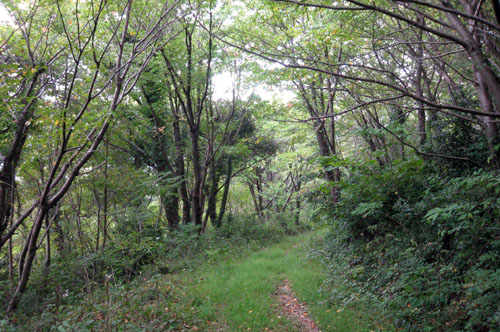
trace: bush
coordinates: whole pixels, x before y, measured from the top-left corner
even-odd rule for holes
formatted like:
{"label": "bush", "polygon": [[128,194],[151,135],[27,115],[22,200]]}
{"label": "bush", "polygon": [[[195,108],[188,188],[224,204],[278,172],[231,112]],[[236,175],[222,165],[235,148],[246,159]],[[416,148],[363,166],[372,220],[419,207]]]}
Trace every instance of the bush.
{"label": "bush", "polygon": [[[395,163],[391,169],[357,168],[346,182],[342,183],[342,200],[333,214],[332,232],[325,245],[326,257],[331,267],[348,278],[350,285],[359,292],[369,293],[378,298],[395,316],[398,327],[408,331],[464,330],[483,331],[500,329],[500,312],[497,305],[500,294],[500,176],[494,172],[478,171],[470,175],[449,179],[441,179],[424,167],[420,161],[412,161]],[[331,295],[338,300],[339,294],[335,293]]]}

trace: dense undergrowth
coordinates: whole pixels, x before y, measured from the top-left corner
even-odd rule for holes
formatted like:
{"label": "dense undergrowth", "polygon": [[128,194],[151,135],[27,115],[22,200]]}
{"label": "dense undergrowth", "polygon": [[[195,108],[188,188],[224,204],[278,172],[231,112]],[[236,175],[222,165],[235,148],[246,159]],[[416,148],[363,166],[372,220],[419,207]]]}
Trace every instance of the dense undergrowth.
{"label": "dense undergrowth", "polygon": [[[277,242],[287,235],[298,233],[308,228],[279,222],[283,218],[290,218],[290,216],[279,216],[268,223],[263,223],[250,216],[241,216],[237,218],[231,217],[218,229],[210,228],[201,235],[192,225],[182,226],[177,230],[156,237],[132,234],[128,237],[114,239],[106,250],[87,256],[67,256],[53,263],[51,270],[47,273],[41,270],[32,277],[30,289],[21,296],[19,303],[19,308],[10,319],[0,320],[0,331],[150,331],[155,329],[166,330],[190,330],[197,319],[188,307],[178,307],[187,305],[182,291],[176,290],[177,286],[168,281],[163,275],[195,270],[201,265],[219,262],[229,257],[234,257]],[[9,291],[9,283],[5,281],[1,286],[0,306],[5,306]],[[160,303],[170,303],[170,307],[162,307]],[[7,276],[1,280],[8,280]]]}
{"label": "dense undergrowth", "polygon": [[[349,176],[340,184],[342,196],[335,210],[325,206],[316,215],[327,221],[330,232],[323,241],[315,240],[316,255],[322,258],[330,271],[322,289],[328,292],[328,305],[334,308],[360,303],[371,303],[382,311],[386,321],[393,323],[401,331],[495,331],[500,329],[500,311],[498,305],[500,291],[500,174],[485,170],[442,176],[428,164],[416,158],[392,163],[391,167],[382,168],[373,163],[349,163]],[[31,288],[20,297],[19,310],[8,320],[0,320],[0,331],[106,331],[199,330],[210,325],[210,319],[200,319],[196,309],[201,304],[192,302],[188,290],[163,275],[194,271],[204,264],[214,264],[277,242],[286,235],[298,233],[306,229],[283,221],[294,219],[290,214],[271,218],[272,222],[263,223],[250,216],[228,217],[220,229],[210,228],[201,235],[191,226],[182,226],[178,230],[159,234],[152,231],[114,238],[106,249],[91,255],[80,256],[72,255],[53,262],[49,272],[39,268],[31,281]],[[5,280],[1,285],[0,305],[5,306],[10,284]],[[7,274],[0,279],[9,280]]]}
{"label": "dense undergrowth", "polygon": [[[394,318],[397,327],[403,331],[496,331],[500,329],[500,310],[498,304],[500,297],[500,174],[483,170],[456,177],[444,177],[418,159],[395,163],[391,167],[382,169],[373,164],[360,164],[350,168],[351,176],[342,184],[342,199],[330,220],[330,233],[324,243],[322,255],[332,271],[330,274],[337,284],[340,279],[355,292],[377,298]],[[330,291],[330,301],[352,301],[352,292],[344,293],[336,287]]]}

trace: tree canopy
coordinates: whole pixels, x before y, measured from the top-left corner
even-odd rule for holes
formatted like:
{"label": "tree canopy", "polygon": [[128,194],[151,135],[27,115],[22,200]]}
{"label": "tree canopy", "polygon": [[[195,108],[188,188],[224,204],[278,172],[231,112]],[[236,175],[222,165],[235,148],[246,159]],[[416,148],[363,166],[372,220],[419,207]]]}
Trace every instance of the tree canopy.
{"label": "tree canopy", "polygon": [[[489,289],[498,296],[498,225],[500,149],[500,6],[497,0],[388,1],[254,0],[225,1],[143,0],[30,1],[10,0],[0,4],[10,18],[0,25],[0,267],[6,313],[12,315],[27,293],[33,275],[46,286],[63,262],[88,260],[79,281],[89,289],[112,270],[130,276],[166,252],[197,247],[206,232],[231,235],[239,220],[251,215],[254,225],[276,225],[287,231],[299,226],[325,223],[334,232],[342,229],[340,244],[358,243],[355,250],[386,241],[386,247],[399,248],[404,238],[422,269],[442,269],[442,278],[454,283],[441,299],[418,298],[433,308],[447,308],[447,321],[458,329],[482,330],[498,328],[500,323]],[[420,315],[406,313],[400,326],[420,326]],[[494,286],[481,288],[474,294],[465,285],[469,282],[479,287],[480,279]],[[169,243],[181,233],[188,237],[186,247]],[[427,270],[414,278],[434,283]],[[443,272],[447,267],[459,271],[453,278]],[[472,304],[464,310],[465,302],[484,305],[479,312]],[[118,258],[127,251],[127,264]]]}

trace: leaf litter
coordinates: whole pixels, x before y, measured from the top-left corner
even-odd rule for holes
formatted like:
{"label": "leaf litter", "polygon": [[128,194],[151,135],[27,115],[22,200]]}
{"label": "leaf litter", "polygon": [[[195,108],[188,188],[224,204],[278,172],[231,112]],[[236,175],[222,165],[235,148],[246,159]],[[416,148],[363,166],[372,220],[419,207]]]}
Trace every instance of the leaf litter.
{"label": "leaf litter", "polygon": [[277,288],[275,295],[280,305],[280,310],[283,315],[288,318],[297,329],[302,332],[321,332],[314,321],[310,317],[308,311],[307,304],[303,302],[299,302],[297,298],[291,289],[289,280],[285,279]]}

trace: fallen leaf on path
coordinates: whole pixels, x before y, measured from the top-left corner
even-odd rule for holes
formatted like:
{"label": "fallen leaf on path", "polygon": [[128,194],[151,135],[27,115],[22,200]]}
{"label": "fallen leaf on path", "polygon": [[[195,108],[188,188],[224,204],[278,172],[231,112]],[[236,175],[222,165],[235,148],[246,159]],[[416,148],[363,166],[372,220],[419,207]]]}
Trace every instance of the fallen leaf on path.
{"label": "fallen leaf on path", "polygon": [[[321,332],[317,327],[315,323],[309,316],[306,303],[300,303],[297,299],[293,293],[288,280],[286,278],[282,283],[277,289],[276,296],[278,300],[281,305],[281,311],[287,318],[291,320],[293,324],[297,326],[299,331],[304,332]],[[277,318],[282,318],[279,314]]]}

